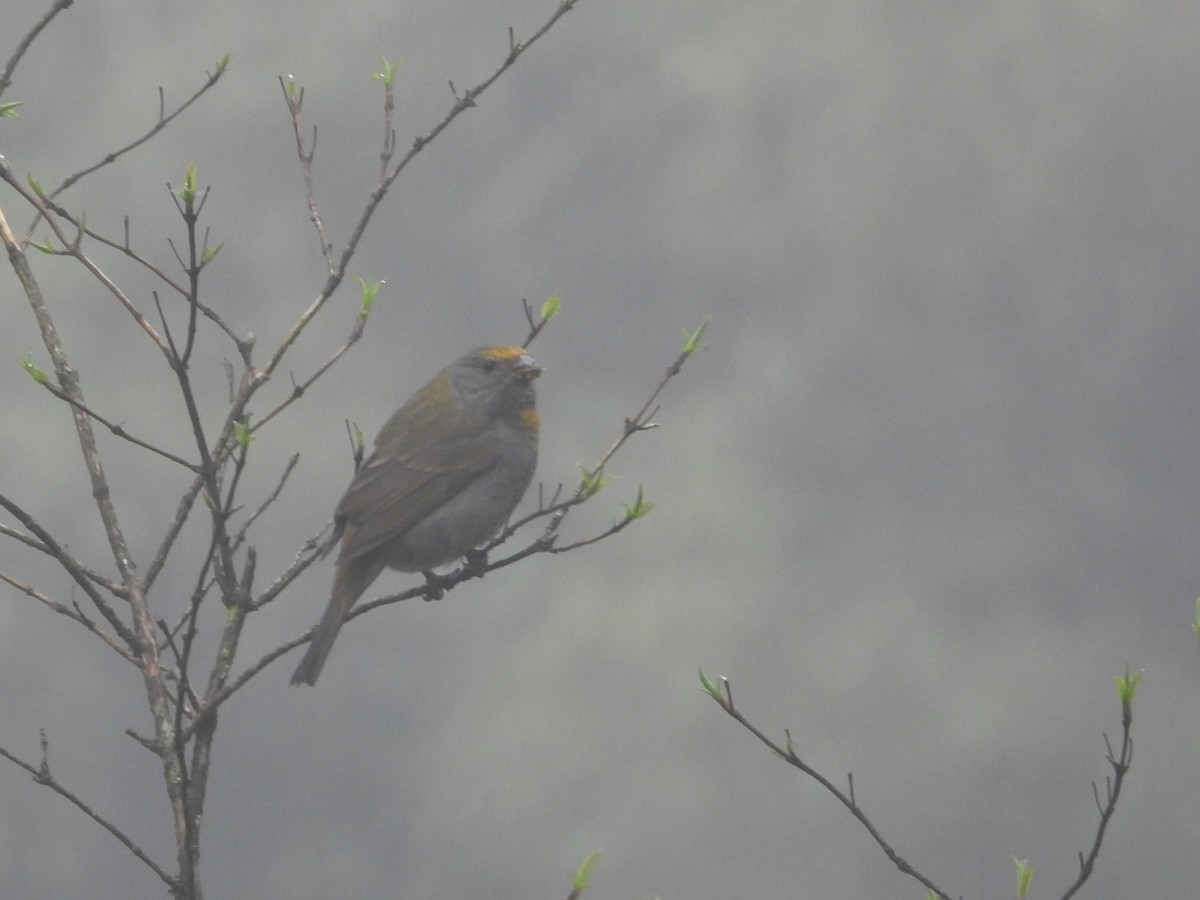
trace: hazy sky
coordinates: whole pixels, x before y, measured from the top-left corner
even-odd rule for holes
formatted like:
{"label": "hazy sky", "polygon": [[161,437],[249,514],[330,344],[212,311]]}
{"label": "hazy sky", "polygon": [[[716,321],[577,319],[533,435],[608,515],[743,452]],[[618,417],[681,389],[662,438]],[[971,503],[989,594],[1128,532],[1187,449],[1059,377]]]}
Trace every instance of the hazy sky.
{"label": "hazy sky", "polygon": [[[565,898],[576,865],[597,848],[596,898],[922,898],[839,805],[769,754],[700,692],[696,669],[731,678],[740,708],[839,783],[852,770],[858,799],[902,855],[957,897],[1011,896],[1013,856],[1035,863],[1034,894],[1060,896],[1097,825],[1091,783],[1108,775],[1102,732],[1120,734],[1113,678],[1127,663],[1147,670],[1135,710],[1135,763],[1087,897],[1193,897],[1200,880],[1200,721],[1194,712],[1200,647],[1188,628],[1200,588],[1200,5],[1168,2],[582,2],[412,165],[374,219],[350,274],[385,282],[364,340],[301,404],[258,438],[242,496],[252,506],[269,491],[290,452],[302,452],[290,491],[256,533],[262,585],[327,521],[350,474],[343,419],[373,433],[414,388],[465,349],[523,337],[520,301],[562,293],[565,312],[531,349],[543,365],[541,481],[552,488],[602,452],[678,352],[680,332],[711,316],[707,348],[666,391],[656,430],[639,436],[610,470],[620,478],[566,526],[574,538],[605,528],[643,484],[654,513],[611,541],[565,556],[541,556],[461,587],[439,603],[394,605],[347,626],[316,690],[289,688],[292,653],[222,711],[204,833],[203,877],[208,898]],[[159,85],[171,105],[193,91],[226,51],[234,57],[224,81],[159,138],[70,191],[65,201],[115,235],[128,214],[136,247],[168,269],[182,230],[167,190],[193,160],[211,190],[204,218],[222,252],[207,274],[205,298],[266,354],[325,280],[277,76],[305,86],[307,124],[319,126],[316,190],[334,244],[341,247],[376,178],[381,133],[379,58],[401,61],[395,122],[401,148],[441,119],[458,89],[478,82],[554,9],[553,0],[419,3],[80,3],[33,45],[4,100],[23,100],[20,119],[0,121],[0,151],[16,171],[51,185],[141,133],[157,115]],[[159,764],[122,732],[149,729],[140,678],[93,639],[6,587],[0,589],[0,745],[34,759],[45,726],[55,773],[167,865],[174,857]],[[97,568],[112,570],[66,414],[20,371],[24,354],[49,367],[28,308],[8,267],[0,278],[0,487]],[[161,897],[160,884],[111,839],[13,766],[0,764],[0,875],[8,897]],[[133,431],[162,434],[183,423],[168,372],[103,289],[61,259],[33,258],[91,401]],[[105,438],[101,442],[142,569],[185,483],[170,466]],[[314,624],[327,600],[332,564],[323,562],[247,630],[245,662]],[[346,289],[314,324],[255,413],[314,369],[349,333],[358,299]],[[200,370],[210,423],[224,415],[226,345],[210,329]],[[67,600],[68,580],[7,541],[0,566]],[[157,610],[172,619],[196,577],[184,558],[158,583]],[[40,12],[36,4],[0,0],[0,57]],[[151,314],[154,283],[113,257],[97,255]],[[10,190],[0,200],[15,225],[31,218]],[[412,582],[389,573],[376,595]]]}

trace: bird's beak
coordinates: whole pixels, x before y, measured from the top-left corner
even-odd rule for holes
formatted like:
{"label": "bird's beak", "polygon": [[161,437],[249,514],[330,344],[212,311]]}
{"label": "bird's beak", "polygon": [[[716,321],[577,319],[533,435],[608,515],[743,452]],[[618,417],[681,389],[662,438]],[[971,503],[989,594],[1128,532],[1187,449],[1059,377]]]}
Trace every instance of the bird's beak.
{"label": "bird's beak", "polygon": [[539,366],[531,356],[527,354],[522,354],[515,364],[513,370],[516,376],[524,380],[530,381],[537,378],[544,372],[543,368]]}

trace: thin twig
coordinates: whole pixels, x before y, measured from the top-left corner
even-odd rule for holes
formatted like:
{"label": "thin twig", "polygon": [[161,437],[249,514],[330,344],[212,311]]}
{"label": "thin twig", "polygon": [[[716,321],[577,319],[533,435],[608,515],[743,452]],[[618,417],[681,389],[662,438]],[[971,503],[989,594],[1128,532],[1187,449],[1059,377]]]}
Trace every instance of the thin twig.
{"label": "thin twig", "polygon": [[54,600],[31,586],[26,584],[5,572],[0,571],[0,581],[3,581],[57,613],[66,617],[82,625],[106,643],[116,652],[130,662],[137,663],[136,658],[128,647],[119,643],[84,613],[77,603],[70,606]]}
{"label": "thin twig", "polygon": [[226,683],[217,691],[207,697],[197,720],[186,726],[181,736],[184,741],[189,740],[205,718],[209,718],[221,705],[269,665],[292,649],[304,643],[311,638],[311,632],[289,640],[270,651],[234,678]]}
{"label": "thin twig", "polygon": [[[124,586],[115,581],[102,575],[75,559],[75,564],[82,573],[97,585],[117,597],[124,598]],[[0,534],[13,539],[52,558],[56,558],[54,552],[41,541],[0,522]]]}
{"label": "thin twig", "polygon": [[158,876],[174,895],[178,887],[178,883],[157,864],[135,843],[110,821],[98,813],[76,795],[60,784],[50,773],[47,757],[48,751],[48,742],[44,730],[41,734],[42,757],[41,764],[37,767],[0,746],[0,755],[28,772],[36,783],[49,787],[106,830]]}
{"label": "thin twig", "polygon": [[[101,270],[81,249],[82,231],[73,237],[67,237],[56,216],[50,214],[51,210],[41,198],[27,189],[13,174],[8,164],[0,164],[0,178],[17,192],[41,213],[45,220],[69,255],[74,258],[116,298],[138,325],[154,342],[165,356],[168,349],[162,337],[120,287]],[[14,235],[10,237],[12,246],[19,247]],[[9,238],[5,238],[6,246],[10,243]]]}
{"label": "thin twig", "polygon": [[162,448],[156,446],[126,431],[123,426],[108,419],[78,400],[67,395],[63,390],[48,382],[41,382],[43,387],[58,399],[63,401],[85,414],[109,430],[113,435],[187,469],[193,472],[198,472],[198,466]]}
{"label": "thin twig", "polygon": [[816,781],[838,800],[865,828],[885,854],[900,871],[916,880],[943,900],[951,900],[950,895],[941,889],[899,855],[885,839],[852,795],[841,790],[828,779],[801,759],[795,752],[789,734],[786,746],[781,746],[767,736],[742,715],[733,704],[729,682],[722,678],[725,693],[709,693],[728,715],[740,724],[780,758]]}
{"label": "thin twig", "polygon": [[[143,268],[176,294],[187,299],[187,288],[174,279],[161,268],[146,257],[133,250],[130,242],[129,223],[127,216],[123,223],[123,235],[121,240],[113,239],[87,226],[81,219],[53,201],[46,201],[45,207],[77,230],[79,234],[120,253]],[[244,359],[249,341],[238,336],[213,308],[197,300],[195,304],[196,308],[232,341]],[[74,255],[68,250],[50,250],[51,255],[69,256]],[[33,195],[25,194],[26,199]]]}
{"label": "thin twig", "polygon": [[[158,120],[148,131],[116,150],[108,153],[99,161],[65,178],[62,183],[48,193],[47,197],[52,199],[58,196],[80,180],[114,162],[121,157],[152,139],[201,97],[216,85],[226,70],[225,65],[218,65],[215,71],[208,74],[206,81],[187,99],[169,114],[165,113],[162,87],[158,88],[159,98],[159,107]],[[27,237],[31,235],[37,224],[37,219],[28,228]]]}
{"label": "thin twig", "polygon": [[361,339],[365,328],[366,316],[359,312],[355,317],[355,323],[349,336],[344,343],[335,350],[327,360],[323,363],[303,382],[294,383],[291,393],[282,401],[266,413],[255,419],[251,427],[252,434],[302,397],[313,384],[321,377]]}
{"label": "thin twig", "polygon": [[12,75],[24,55],[45,27],[60,13],[64,11],[73,4],[73,0],[56,0],[50,8],[26,34],[18,44],[0,76],[0,97],[12,82]]}
{"label": "thin twig", "polygon": [[549,324],[550,319],[538,316],[536,316],[532,307],[527,298],[522,300],[522,305],[525,317],[529,326],[529,331],[520,346],[528,348],[541,332]]}
{"label": "thin twig", "polygon": [[1062,896],[1061,900],[1068,900],[1080,890],[1092,874],[1109,824],[1114,814],[1123,783],[1132,763],[1133,745],[1131,736],[1132,714],[1131,703],[1122,702],[1122,728],[1121,751],[1119,756],[1115,756],[1107,734],[1103,735],[1107,749],[1106,759],[1113,769],[1112,779],[1106,779],[1105,802],[1101,804],[1098,788],[1093,781],[1093,791],[1100,814],[1100,818],[1092,845],[1087,855],[1079,854],[1080,870],[1075,880]]}
{"label": "thin twig", "polygon": [[105,599],[97,590],[92,580],[73,556],[69,553],[21,507],[5,495],[0,494],[0,505],[16,517],[19,522],[41,542],[50,556],[68,573],[101,613],[121,639],[132,649],[136,644],[133,634]]}
{"label": "thin twig", "polygon": [[[669,382],[681,372],[683,366],[695,350],[685,348],[667,369],[663,377],[635,415],[626,419],[621,433],[613,442],[589,471],[589,476],[594,476],[602,470],[632,435],[655,427],[650,418],[657,413],[656,401]],[[586,500],[589,495],[588,481],[584,478],[571,498],[558,505],[544,531],[542,542],[552,541],[570,509]]]}
{"label": "thin twig", "polygon": [[240,547],[245,540],[249,531],[254,524],[280,496],[290,476],[298,463],[300,456],[298,452],[292,454],[285,466],[275,487],[254,513],[248,517],[246,521],[237,531],[232,538],[235,549]]}
{"label": "thin twig", "polygon": [[291,80],[280,76],[279,81],[290,116],[296,148],[297,156],[300,161],[310,219],[317,234],[328,272],[333,275],[335,271],[335,262],[332,243],[328,239],[323,221],[319,213],[315,190],[315,178],[312,165],[315,155],[318,138],[318,127],[313,126],[311,140],[306,146],[303,134],[303,114],[304,88],[296,86]]}

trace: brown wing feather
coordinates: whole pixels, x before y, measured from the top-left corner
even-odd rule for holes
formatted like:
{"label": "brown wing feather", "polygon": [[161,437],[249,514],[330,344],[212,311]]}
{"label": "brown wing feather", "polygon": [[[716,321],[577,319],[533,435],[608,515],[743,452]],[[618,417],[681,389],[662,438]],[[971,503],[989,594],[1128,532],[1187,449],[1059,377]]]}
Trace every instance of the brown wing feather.
{"label": "brown wing feather", "polygon": [[339,504],[335,515],[345,534],[339,558],[340,562],[358,558],[402,534],[456,495],[495,463],[497,455],[497,443],[493,434],[494,424],[481,417],[472,417],[471,421],[459,422],[452,440],[436,437],[416,445],[405,439],[410,435],[390,433],[386,425],[380,436],[388,435],[359,470]]}

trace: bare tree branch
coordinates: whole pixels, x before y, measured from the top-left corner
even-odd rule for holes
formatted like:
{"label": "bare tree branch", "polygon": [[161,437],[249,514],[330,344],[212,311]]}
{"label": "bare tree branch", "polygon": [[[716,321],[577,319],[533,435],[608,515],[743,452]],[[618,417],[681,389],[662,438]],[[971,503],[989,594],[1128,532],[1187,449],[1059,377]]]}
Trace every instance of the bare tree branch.
{"label": "bare tree branch", "polygon": [[740,724],[766,746],[778,757],[816,781],[839,801],[860,822],[898,870],[916,880],[942,900],[951,900],[950,895],[917,870],[895,851],[850,793],[844,792],[818,771],[803,761],[795,752],[790,732],[785,731],[786,743],[783,747],[768,737],[748,720],[734,707],[731,685],[727,679],[721,678],[719,688],[704,680],[706,691],[728,715]]}
{"label": "bare tree branch", "polygon": [[197,466],[178,456],[131,434],[121,425],[113,422],[82,403],[69,396],[63,391],[49,382],[42,382],[42,386],[56,398],[65,402],[88,416],[103,426],[115,436],[144,449],[193,472],[197,471]]}
{"label": "bare tree branch", "polygon": [[55,612],[68,618],[82,625],[106,643],[117,653],[129,661],[136,663],[134,655],[126,645],[120,644],[84,613],[77,603],[69,606],[54,600],[31,586],[0,570],[0,579],[19,591],[36,600]]}
{"label": "bare tree branch", "polygon": [[82,565],[43,528],[39,525],[29,513],[5,495],[0,494],[0,504],[20,521],[22,525],[38,539],[47,552],[72,578],[88,597],[121,638],[131,648],[136,646],[135,637],[105,598],[97,591],[92,579]]}
{"label": "bare tree branch", "polygon": [[[385,81],[382,142],[377,179],[343,248],[335,253],[318,212],[312,166],[316,143],[303,141],[302,94],[283,82],[311,212],[329,271],[322,287],[269,354],[265,365],[254,364],[254,338],[241,338],[202,298],[203,272],[221,247],[212,247],[200,220],[207,195],[192,166],[172,196],[183,224],[182,238],[168,242],[185,277],[174,277],[133,249],[127,217],[123,234],[114,239],[89,229],[83,216],[66,211],[55,199],[88,176],[126,156],[159,134],[217,83],[229,62],[226,56],[198,90],[170,112],[160,87],[158,120],[141,134],[48,192],[35,182],[25,185],[0,158],[0,180],[37,213],[30,232],[44,221],[53,237],[39,245],[16,238],[0,208],[0,235],[35,316],[54,369],[53,395],[68,404],[119,578],[103,578],[79,563],[17,503],[0,495],[0,505],[14,515],[20,528],[0,525],[0,533],[51,557],[65,570],[112,627],[112,636],[77,605],[59,602],[7,571],[0,579],[94,633],[139,668],[154,726],[152,735],[133,737],[159,757],[173,819],[178,875],[169,876],[126,839],[122,841],[160,875],[174,895],[202,900],[199,874],[200,836],[219,706],[307,635],[289,641],[234,675],[245,618],[277,598],[319,555],[317,539],[306,542],[287,569],[255,597],[257,556],[249,534],[281,495],[295,466],[295,455],[286,465],[273,491],[247,516],[240,497],[254,433],[300,399],[362,337],[370,298],[367,294],[347,340],[263,416],[251,418],[250,403],[275,374],[300,334],[341,285],[363,235],[396,179],[412,159],[467,109],[578,1],[561,0],[540,28],[523,44],[509,36],[507,56],[489,77],[461,95],[452,88],[454,102],[439,123],[413,142],[397,161],[392,80]],[[108,290],[137,326],[154,343],[174,375],[194,446],[193,462],[135,436],[88,405],[26,254],[31,247],[51,257],[70,257]],[[94,421],[131,445],[156,454],[192,472],[144,576],[128,548],[93,430]],[[198,548],[192,593],[175,627],[151,612],[149,592],[173,554],[178,555],[184,527],[197,511],[207,510],[206,532]],[[202,315],[235,344],[242,366],[227,365],[230,386],[228,404],[216,426],[198,398],[191,371],[203,346]],[[122,254],[187,303],[183,320],[151,290],[158,322],[153,322],[90,254],[85,241]],[[216,651],[207,672],[199,655],[203,602],[219,602],[225,607]],[[71,3],[61,0],[22,41],[0,80],[2,92],[24,53],[49,21]],[[59,791],[44,761],[40,771],[5,754]],[[456,577],[463,579],[487,572],[470,561]],[[434,582],[414,591],[430,597],[442,587]],[[625,527],[629,518],[582,546]],[[111,605],[114,596],[129,608]]]}
{"label": "bare tree branch", "polygon": [[[55,188],[48,193],[48,198],[55,198],[79,181],[119,159],[126,154],[149,141],[169,125],[201,97],[215,86],[227,69],[231,57],[227,55],[221,59],[213,72],[208,74],[206,81],[190,96],[170,113],[166,113],[163,89],[158,87],[159,105],[158,118],[153,126],[144,133],[118,149],[105,154],[101,160],[69,176]],[[36,222],[29,228],[30,235],[36,226]]]}
{"label": "bare tree branch", "polygon": [[1121,751],[1115,755],[1107,734],[1103,735],[1107,750],[1106,760],[1113,769],[1113,776],[1106,779],[1105,797],[1102,803],[1095,781],[1092,785],[1100,817],[1093,843],[1087,854],[1079,853],[1080,870],[1075,880],[1062,896],[1061,900],[1068,900],[1080,890],[1092,875],[1109,824],[1114,814],[1123,783],[1132,763],[1133,745],[1131,736],[1132,716],[1132,699],[1122,697],[1122,728]]}
{"label": "bare tree branch", "polygon": [[26,52],[42,31],[58,14],[66,10],[73,4],[73,0],[55,0],[51,7],[25,35],[13,52],[0,76],[0,97],[12,83],[12,76],[17,66]]}
{"label": "bare tree branch", "polygon": [[49,787],[106,830],[159,877],[174,895],[178,890],[178,882],[156,863],[133,841],[111,822],[93,809],[75,794],[59,783],[51,774],[48,763],[48,740],[43,730],[40,737],[42,755],[41,764],[36,767],[0,746],[0,755],[30,773],[36,783]]}

